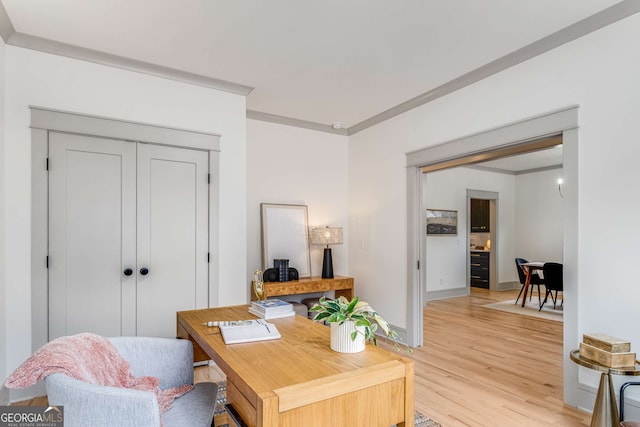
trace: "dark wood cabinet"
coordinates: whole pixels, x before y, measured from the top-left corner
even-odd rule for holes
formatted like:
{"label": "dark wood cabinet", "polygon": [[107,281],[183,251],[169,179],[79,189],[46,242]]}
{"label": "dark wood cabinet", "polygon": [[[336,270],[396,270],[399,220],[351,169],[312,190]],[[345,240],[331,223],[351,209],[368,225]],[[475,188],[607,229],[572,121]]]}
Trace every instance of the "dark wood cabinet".
{"label": "dark wood cabinet", "polygon": [[490,201],[482,199],[471,199],[471,232],[490,232]]}
{"label": "dark wood cabinet", "polygon": [[490,270],[489,267],[490,253],[486,252],[472,251],[470,254],[470,286],[489,289],[489,274]]}

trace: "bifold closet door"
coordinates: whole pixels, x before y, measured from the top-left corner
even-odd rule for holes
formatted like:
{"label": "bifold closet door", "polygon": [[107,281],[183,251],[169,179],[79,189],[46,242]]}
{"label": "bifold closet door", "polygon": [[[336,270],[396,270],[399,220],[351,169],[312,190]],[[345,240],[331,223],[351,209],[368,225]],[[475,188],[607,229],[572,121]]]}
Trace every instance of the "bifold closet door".
{"label": "bifold closet door", "polygon": [[208,307],[208,152],[51,132],[49,144],[49,339],[81,332],[91,332],[106,336],[126,335],[176,337],[176,311]]}
{"label": "bifold closet door", "polygon": [[136,301],[136,277],[123,275],[124,266],[135,267],[136,253],[136,146],[131,142],[50,132],[49,141],[49,339],[87,331],[106,336],[135,335]]}
{"label": "bifold closet door", "polygon": [[176,311],[208,307],[208,152],[138,143],[138,160],[137,257],[138,261],[137,280],[137,334],[141,336],[176,337]]}

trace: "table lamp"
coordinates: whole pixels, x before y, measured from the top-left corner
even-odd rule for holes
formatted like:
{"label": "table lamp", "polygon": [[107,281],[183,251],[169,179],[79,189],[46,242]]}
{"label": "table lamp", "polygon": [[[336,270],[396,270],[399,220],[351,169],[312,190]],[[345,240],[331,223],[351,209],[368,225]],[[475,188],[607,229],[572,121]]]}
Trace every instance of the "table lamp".
{"label": "table lamp", "polygon": [[324,250],[322,274],[322,278],[333,278],[332,254],[329,245],[334,244],[343,244],[343,234],[342,227],[327,227],[321,227],[313,228],[311,232],[311,244],[326,245]]}

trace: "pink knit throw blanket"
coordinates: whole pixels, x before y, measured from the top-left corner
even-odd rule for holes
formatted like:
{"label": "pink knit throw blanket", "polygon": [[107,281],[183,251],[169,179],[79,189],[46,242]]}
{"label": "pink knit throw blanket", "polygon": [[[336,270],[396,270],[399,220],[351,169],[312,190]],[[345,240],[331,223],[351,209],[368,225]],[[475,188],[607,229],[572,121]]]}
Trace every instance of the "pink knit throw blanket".
{"label": "pink knit throw blanket", "polygon": [[129,364],[118,352],[109,340],[103,337],[88,333],[82,333],[77,335],[61,337],[46,344],[39,349],[20,366],[16,369],[6,381],[5,386],[11,388],[21,388],[31,386],[53,373],[63,373],[78,380],[99,385],[133,389],[154,392],[157,397],[161,414],[171,408],[173,400],[191,390],[193,386],[186,384],[178,387],[159,389],[160,379],[153,377],[135,377],[131,374]]}

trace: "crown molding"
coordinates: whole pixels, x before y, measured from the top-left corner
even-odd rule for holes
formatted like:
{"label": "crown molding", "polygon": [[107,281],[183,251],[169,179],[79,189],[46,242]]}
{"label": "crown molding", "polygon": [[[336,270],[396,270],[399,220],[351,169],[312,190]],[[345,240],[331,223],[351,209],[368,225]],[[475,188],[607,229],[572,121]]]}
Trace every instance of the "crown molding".
{"label": "crown molding", "polygon": [[9,39],[7,44],[14,46],[85,61],[168,79],[232,93],[246,96],[254,89],[247,86],[171,68],[90,49],[16,32]]}
{"label": "crown molding", "polygon": [[[309,129],[342,135],[351,135],[366,129],[449,94],[588,34],[634,14],[640,12],[640,0],[625,0],[608,8],[480,67],[396,106],[371,117],[346,129],[333,129],[330,125],[282,116],[247,109],[247,118]],[[251,87],[127,58],[16,32],[4,7],[0,0],[0,35],[6,44],[30,49],[156,76],[246,96],[254,89]]]}
{"label": "crown molding", "polygon": [[547,36],[458,77],[437,87],[348,128],[348,134],[351,135],[361,131],[413,109],[489,77],[502,71],[526,61],[627,17],[640,12],[640,0],[625,0]]}
{"label": "crown molding", "polygon": [[247,119],[257,120],[262,121],[297,127],[330,133],[334,134],[347,136],[348,133],[347,129],[335,129],[330,125],[314,122],[293,118],[252,110],[247,110],[246,115]]}
{"label": "crown molding", "polygon": [[497,173],[516,176],[521,175],[533,173],[546,171],[550,170],[563,169],[563,164],[558,164],[541,167],[522,170],[518,171],[514,171],[502,169],[498,168],[479,165],[473,164],[475,165],[462,166],[464,168]]}
{"label": "crown molding", "polygon": [[0,35],[7,45],[19,47],[76,59],[164,78],[246,96],[254,89],[251,87],[180,70],[174,69],[103,52],[51,40],[16,32],[4,6],[0,0]]}
{"label": "crown molding", "polygon": [[6,44],[9,39],[15,32],[15,30],[12,23],[1,0],[0,2],[0,35]]}

